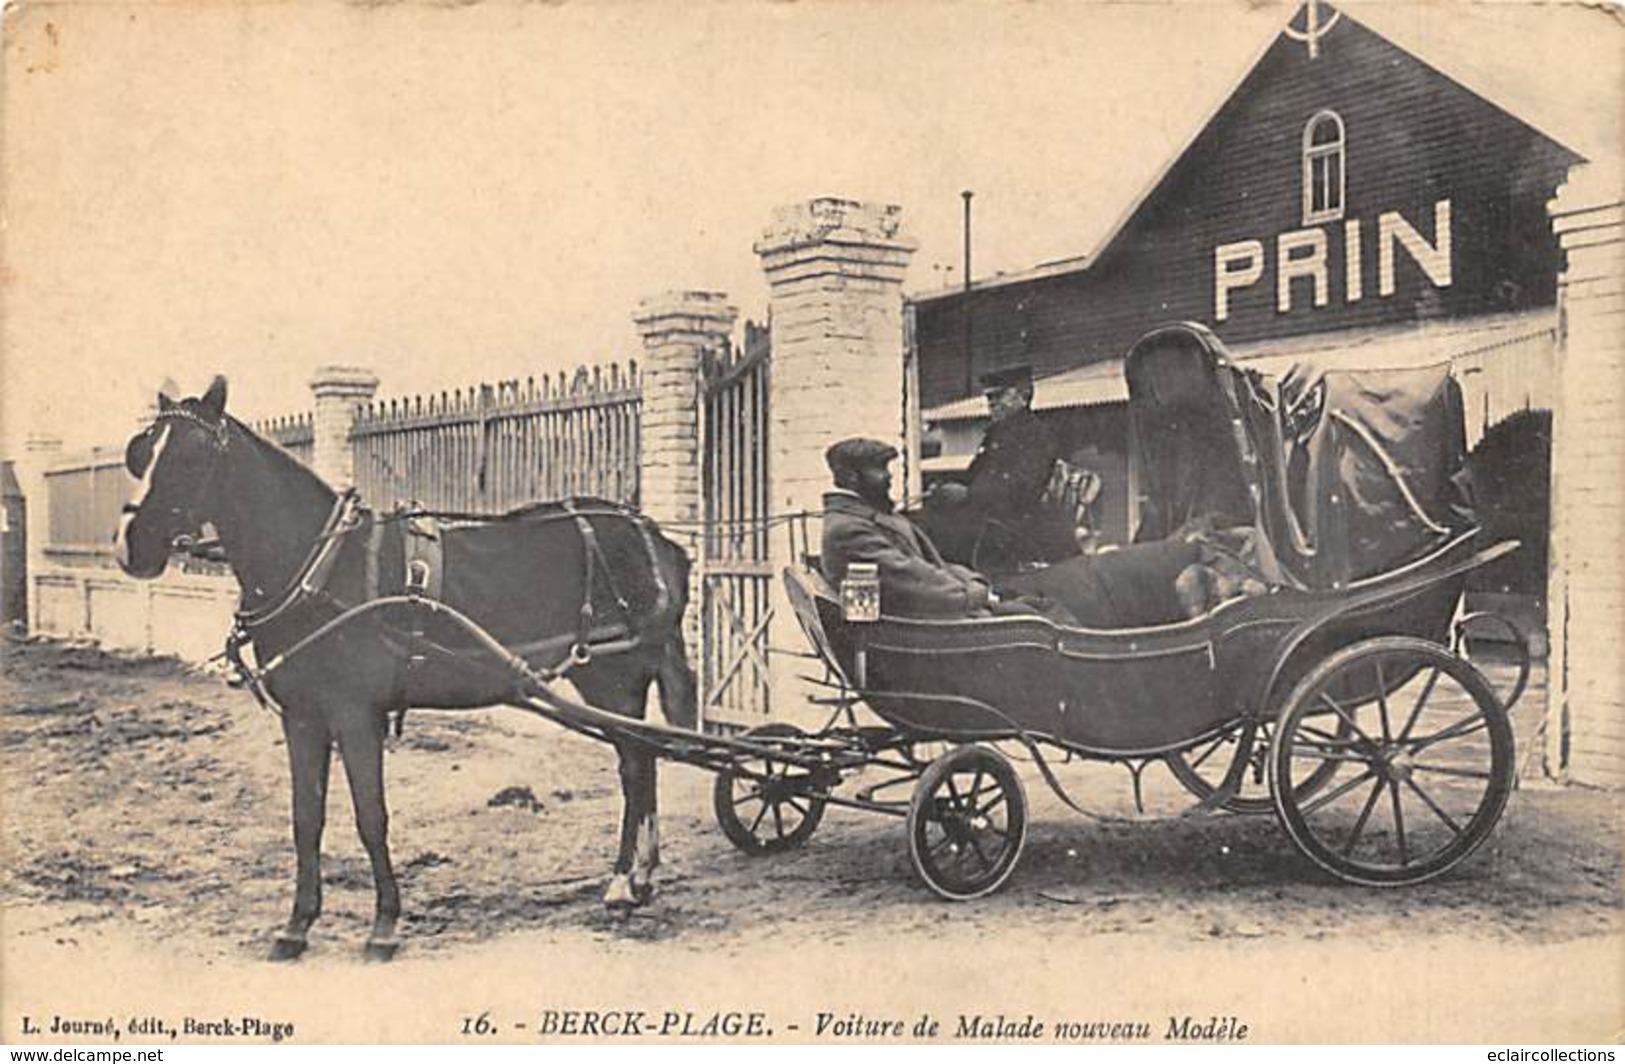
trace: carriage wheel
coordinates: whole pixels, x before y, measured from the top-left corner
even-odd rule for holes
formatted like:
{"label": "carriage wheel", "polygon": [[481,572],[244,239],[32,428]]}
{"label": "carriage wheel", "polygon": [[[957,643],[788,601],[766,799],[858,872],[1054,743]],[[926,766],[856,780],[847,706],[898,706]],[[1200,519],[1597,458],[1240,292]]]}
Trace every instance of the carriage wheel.
{"label": "carriage wheel", "polygon": [[[1270,757],[1270,783],[1281,821],[1299,848],[1320,866],[1347,881],[1367,885],[1408,885],[1441,875],[1469,856],[1494,828],[1508,800],[1514,773],[1513,734],[1502,704],[1486,679],[1472,665],[1437,645],[1408,637],[1385,637],[1358,643],[1328,657],[1296,686],[1281,712]],[[1307,798],[1301,787],[1329,765],[1342,769],[1339,783]]]}
{"label": "carriage wheel", "polygon": [[[1222,783],[1231,765],[1244,723],[1237,721],[1215,736],[1190,748],[1165,755],[1164,759],[1171,774],[1193,796],[1200,800],[1209,799]],[[1221,804],[1220,808],[1242,815],[1260,815],[1274,812],[1267,776],[1267,762],[1272,743],[1274,724],[1268,721],[1260,721],[1248,765],[1236,794]],[[1338,772],[1339,764],[1327,763],[1306,777],[1297,787],[1297,796],[1301,802],[1321,789]],[[1338,737],[1347,738],[1347,724],[1339,720],[1337,724]]]}
{"label": "carriage wheel", "polygon": [[1012,873],[1026,839],[1026,798],[1021,784],[1009,762],[994,750],[979,746],[961,746],[935,759],[922,774],[910,804],[908,826],[911,857],[918,874],[933,891],[947,900],[967,900],[987,895],[1000,887]]}
{"label": "carriage wheel", "polygon": [[[715,816],[726,837],[742,852],[755,856],[776,853],[800,847],[813,835],[825,811],[827,786],[815,783],[809,770],[783,760],[765,756],[745,758],[717,774],[712,792]],[[776,722],[749,729],[741,737],[747,739],[800,739],[806,734],[792,725]]]}

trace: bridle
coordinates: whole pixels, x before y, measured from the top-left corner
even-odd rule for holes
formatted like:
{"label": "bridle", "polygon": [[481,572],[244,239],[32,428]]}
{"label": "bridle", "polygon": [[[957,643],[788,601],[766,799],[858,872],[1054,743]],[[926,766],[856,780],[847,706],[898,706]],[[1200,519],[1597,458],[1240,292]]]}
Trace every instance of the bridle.
{"label": "bridle", "polygon": [[[133,475],[145,476],[153,456],[149,453],[139,474],[136,469],[138,452],[137,445],[150,439],[157,428],[165,422],[188,422],[205,430],[210,444],[207,465],[203,474],[196,482],[185,504],[167,507],[166,512],[178,518],[183,528],[172,537],[171,545],[177,544],[201,527],[195,511],[212,487],[222,459],[230,445],[230,426],[224,415],[212,422],[183,407],[177,406],[159,412],[150,428],[132,440],[126,451],[126,466]],[[141,511],[146,505],[126,502],[122,513],[132,515]]]}

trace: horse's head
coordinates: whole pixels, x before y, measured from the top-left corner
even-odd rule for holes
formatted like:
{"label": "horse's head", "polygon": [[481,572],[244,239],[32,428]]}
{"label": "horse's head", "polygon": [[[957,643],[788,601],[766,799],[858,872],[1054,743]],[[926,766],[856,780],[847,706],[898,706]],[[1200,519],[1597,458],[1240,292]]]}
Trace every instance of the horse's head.
{"label": "horse's head", "polygon": [[229,426],[224,414],[227,381],[217,376],[202,397],[175,401],[160,393],[158,413],[153,423],[129,441],[125,456],[126,467],[139,482],[130,501],[125,504],[115,541],[118,563],[127,574],[147,580],[163,573],[173,548],[186,537],[196,538],[203,523],[213,517],[217,471],[229,440]]}

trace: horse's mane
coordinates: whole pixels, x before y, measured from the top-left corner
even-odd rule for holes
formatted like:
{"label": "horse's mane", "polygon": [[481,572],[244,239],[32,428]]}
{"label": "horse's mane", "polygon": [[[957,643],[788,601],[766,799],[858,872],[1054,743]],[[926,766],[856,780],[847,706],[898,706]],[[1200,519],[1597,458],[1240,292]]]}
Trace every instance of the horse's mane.
{"label": "horse's mane", "polygon": [[274,441],[262,436],[242,421],[229,414],[224,414],[225,421],[237,431],[240,437],[250,442],[261,455],[274,464],[286,467],[307,488],[313,489],[331,500],[339,494],[308,466]]}

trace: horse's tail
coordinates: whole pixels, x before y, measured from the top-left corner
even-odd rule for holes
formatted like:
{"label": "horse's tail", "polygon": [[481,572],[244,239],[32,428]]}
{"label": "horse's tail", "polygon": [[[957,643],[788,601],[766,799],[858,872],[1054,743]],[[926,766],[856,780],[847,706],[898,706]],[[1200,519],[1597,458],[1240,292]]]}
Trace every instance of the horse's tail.
{"label": "horse's tail", "polygon": [[691,564],[687,552],[680,546],[662,534],[657,533],[658,555],[654,562],[666,570],[664,578],[669,590],[670,605],[656,678],[664,716],[672,726],[692,729],[698,724],[698,699],[696,678],[687,658],[683,633],[683,623],[688,604]]}

